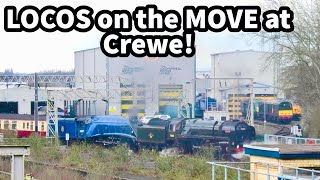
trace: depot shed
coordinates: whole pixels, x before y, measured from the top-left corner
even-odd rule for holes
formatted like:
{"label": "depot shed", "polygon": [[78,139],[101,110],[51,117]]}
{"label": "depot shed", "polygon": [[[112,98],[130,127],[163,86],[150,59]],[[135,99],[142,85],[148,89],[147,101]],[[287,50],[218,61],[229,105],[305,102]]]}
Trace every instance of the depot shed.
{"label": "depot shed", "polygon": [[[245,145],[245,154],[250,155],[250,170],[257,173],[251,173],[250,179],[255,180],[268,179],[267,173],[274,175],[278,175],[278,177],[272,176],[269,177],[271,180],[276,179],[284,175],[288,179],[299,177],[299,179],[310,179],[313,173],[313,177],[320,176],[319,171],[316,171],[316,173],[307,171],[305,169],[313,170],[320,170],[320,145],[310,145],[296,144],[298,145],[278,144],[266,145]],[[298,168],[304,168],[302,169],[296,169]]]}

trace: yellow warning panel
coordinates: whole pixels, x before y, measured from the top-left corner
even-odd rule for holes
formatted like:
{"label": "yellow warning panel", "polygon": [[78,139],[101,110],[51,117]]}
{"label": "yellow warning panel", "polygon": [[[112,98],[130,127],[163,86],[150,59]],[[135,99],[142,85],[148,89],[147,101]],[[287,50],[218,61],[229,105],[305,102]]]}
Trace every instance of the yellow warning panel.
{"label": "yellow warning panel", "polygon": [[110,108],[109,106],[109,112],[112,113],[116,113],[116,111],[117,111],[115,106],[111,106]]}

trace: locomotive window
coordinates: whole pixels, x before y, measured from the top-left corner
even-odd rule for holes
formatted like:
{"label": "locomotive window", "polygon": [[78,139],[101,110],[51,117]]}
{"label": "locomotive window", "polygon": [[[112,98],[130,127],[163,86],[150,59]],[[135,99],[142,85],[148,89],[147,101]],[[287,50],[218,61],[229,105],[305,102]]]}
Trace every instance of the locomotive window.
{"label": "locomotive window", "polygon": [[25,123],[23,123],[23,129],[25,129]]}
{"label": "locomotive window", "polygon": [[33,122],[31,122],[30,129],[31,130],[33,130]]}
{"label": "locomotive window", "polygon": [[178,130],[178,132],[181,128],[181,123],[178,123],[176,126],[176,130]]}
{"label": "locomotive window", "polygon": [[1,128],[1,119],[0,121],[0,130]]}
{"label": "locomotive window", "polygon": [[12,128],[10,129],[15,130],[16,130],[17,124],[16,120],[15,122],[14,120],[12,123]]}
{"label": "locomotive window", "polygon": [[29,129],[29,121],[27,124],[27,129]]}
{"label": "locomotive window", "polygon": [[9,121],[4,121],[4,129],[9,129]]}
{"label": "locomotive window", "polygon": [[41,126],[41,130],[44,131],[44,123],[42,122]]}
{"label": "locomotive window", "polygon": [[291,110],[292,108],[290,103],[281,103],[279,106],[279,110]]}

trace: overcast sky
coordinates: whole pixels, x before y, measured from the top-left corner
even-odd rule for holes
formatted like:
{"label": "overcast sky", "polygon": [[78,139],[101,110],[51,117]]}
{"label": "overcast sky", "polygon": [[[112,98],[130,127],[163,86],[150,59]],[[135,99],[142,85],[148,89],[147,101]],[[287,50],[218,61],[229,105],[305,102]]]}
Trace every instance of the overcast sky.
{"label": "overcast sky", "polygon": [[[40,30],[32,33],[9,33],[4,31],[3,24],[3,10],[6,5],[14,5],[19,9],[26,5],[34,5],[40,8],[46,5],[55,5],[53,6],[69,5],[75,7],[82,5],[86,5],[92,7],[96,12],[103,9],[111,10],[118,9],[126,9],[132,12],[136,6],[140,6],[148,4],[156,4],[160,10],[164,10],[173,9],[182,12],[182,8],[186,5],[204,5],[208,6],[219,5],[235,5],[234,2],[240,5],[257,5],[261,2],[257,0],[221,0],[217,1],[211,0],[153,0],[118,0],[114,1],[98,0],[91,1],[87,0],[70,0],[66,1],[58,0],[27,0],[29,1],[13,0],[8,1],[0,0],[0,7],[0,72],[8,68],[12,68],[16,72],[32,73],[33,72],[47,70],[69,70],[74,68],[74,51],[97,47],[99,47],[100,40],[103,34],[95,29],[89,32],[83,33],[76,32],[64,33],[58,32],[48,33]],[[247,43],[243,36],[238,33],[230,33],[226,32],[218,33],[196,33],[197,57],[197,69],[208,69],[210,66],[210,54],[220,52],[251,49],[260,49],[259,45],[251,45]]]}

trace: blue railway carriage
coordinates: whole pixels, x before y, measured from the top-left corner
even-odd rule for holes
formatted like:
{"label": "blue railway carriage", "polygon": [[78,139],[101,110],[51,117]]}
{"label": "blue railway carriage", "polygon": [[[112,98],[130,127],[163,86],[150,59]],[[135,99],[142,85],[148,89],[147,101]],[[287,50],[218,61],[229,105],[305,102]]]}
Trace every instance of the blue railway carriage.
{"label": "blue railway carriage", "polygon": [[[65,118],[59,118],[58,123],[58,136],[60,140],[64,141],[68,132],[69,136],[69,140],[72,142],[77,141],[83,141],[93,143],[101,144],[108,147],[119,144],[126,144],[130,147],[134,149],[136,146],[136,136],[134,131],[128,119],[118,116],[87,116],[89,117]],[[50,125],[51,129],[55,129],[55,126],[51,120]]]}

